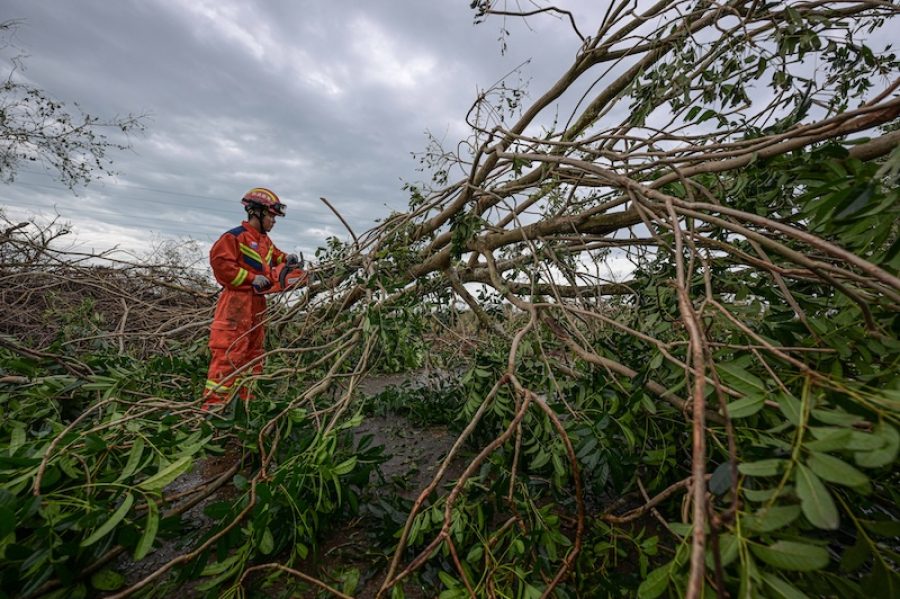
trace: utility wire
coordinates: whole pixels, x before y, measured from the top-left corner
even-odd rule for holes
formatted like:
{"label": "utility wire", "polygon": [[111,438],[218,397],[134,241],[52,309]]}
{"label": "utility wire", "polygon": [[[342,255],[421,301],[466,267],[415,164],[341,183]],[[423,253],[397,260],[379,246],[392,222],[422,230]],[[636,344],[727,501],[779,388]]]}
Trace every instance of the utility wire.
{"label": "utility wire", "polygon": [[[233,203],[228,200],[224,200],[220,197],[209,196],[129,184],[118,182],[110,182],[103,179],[98,179],[94,182],[99,186],[121,187],[137,189],[161,194],[194,198],[212,201],[219,205],[211,207],[204,206],[204,210],[221,213],[228,216],[232,216],[236,213],[228,207]],[[17,180],[14,184],[30,187],[44,188],[67,193],[69,189],[59,185],[52,185],[36,183],[28,183]],[[334,227],[337,223],[332,220],[312,220],[304,217],[302,222]],[[51,173],[23,168],[21,172],[52,179]],[[183,206],[182,203],[157,199],[154,203],[177,206]],[[116,196],[137,201],[144,201],[130,196]],[[364,224],[356,220],[355,225]],[[301,214],[305,214],[308,209],[302,210]]]}
{"label": "utility wire", "polygon": [[[229,210],[223,207],[207,207],[205,206],[201,208],[206,212],[212,212],[233,217],[240,217],[240,210]],[[63,189],[49,185],[34,183],[26,183],[17,181],[15,185],[33,188],[42,188],[57,191],[63,191]],[[152,203],[157,204],[175,206],[185,208],[184,204],[172,201],[167,201],[160,199],[152,199]],[[326,226],[333,226],[337,223],[311,219],[304,217],[303,223],[316,224]],[[123,196],[119,195],[118,198],[129,200],[142,204],[146,204],[147,200],[138,198],[131,196]],[[179,222],[172,220],[168,220],[165,222]],[[203,196],[193,196],[196,197],[205,197]],[[63,200],[58,203],[62,204]]]}

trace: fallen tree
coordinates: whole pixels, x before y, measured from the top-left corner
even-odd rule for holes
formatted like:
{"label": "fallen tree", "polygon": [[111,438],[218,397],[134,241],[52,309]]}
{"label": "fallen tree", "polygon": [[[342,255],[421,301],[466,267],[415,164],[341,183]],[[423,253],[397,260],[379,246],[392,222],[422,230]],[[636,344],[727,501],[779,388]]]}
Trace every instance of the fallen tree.
{"label": "fallen tree", "polygon": [[[881,2],[814,2],[795,5],[662,1],[647,7],[614,2],[590,37],[572,20],[576,59],[553,86],[527,106],[522,92],[500,84],[481,93],[468,115],[472,136],[451,153],[434,145],[425,156],[435,175],[431,187],[410,187],[410,208],[346,243],[335,240],[320,252],[312,286],[273,309],[269,324],[280,340],[259,383],[267,401],[250,404],[239,435],[258,457],[244,495],[221,519],[221,527],[198,546],[115,595],[137,593],[182,564],[212,577],[209,587],[238,596],[249,573],[270,570],[326,586],[291,567],[305,556],[316,527],[278,527],[277,513],[305,521],[309,511],[331,513],[346,494],[340,477],[367,473],[357,456],[333,451],[357,409],[355,388],[373,366],[415,367],[427,359],[428,334],[458,334],[475,319],[481,332],[466,335],[465,373],[457,384],[459,440],[409,510],[380,579],[378,596],[399,596],[414,576],[438,570],[441,596],[594,596],[609,594],[712,596],[869,595],[897,587],[896,554],[883,539],[897,532],[895,465],[898,447],[900,265],[896,57],[868,47],[862,38],[897,16],[896,6]],[[143,398],[130,410],[186,414],[196,409],[196,388],[182,386],[176,403]],[[158,460],[133,473],[137,487],[180,463],[174,441]],[[527,15],[477,1],[477,19],[570,16],[555,7]],[[41,472],[63,456],[46,449],[19,477],[41,496]],[[332,475],[336,496],[315,499],[301,479],[325,489]],[[455,480],[445,480],[451,462],[465,454],[466,466]],[[110,490],[107,505],[120,507],[129,490]],[[266,565],[252,565],[278,551],[288,555]]]}

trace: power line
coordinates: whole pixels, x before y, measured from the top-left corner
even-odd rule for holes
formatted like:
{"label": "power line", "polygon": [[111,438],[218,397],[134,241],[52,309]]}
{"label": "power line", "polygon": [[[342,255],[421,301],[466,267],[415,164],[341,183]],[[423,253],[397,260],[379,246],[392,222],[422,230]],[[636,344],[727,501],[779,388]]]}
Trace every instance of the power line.
{"label": "power line", "polygon": [[[130,223],[110,222],[107,218],[118,215],[115,210],[101,203],[90,206],[73,207],[74,214],[70,214],[67,218],[76,218],[82,214],[112,227],[119,227],[123,229],[136,228],[164,235],[180,236],[203,242],[217,238],[224,231],[221,227],[202,222],[196,223],[196,227],[186,228],[183,219],[155,215],[146,215],[146,210],[142,211],[134,218],[135,224]],[[233,219],[241,214],[240,210],[227,209],[221,199],[196,194],[192,194],[119,183],[115,185],[148,191],[152,193],[196,198],[215,202],[218,206],[203,206],[203,212],[219,214]],[[15,204],[34,210],[53,210],[60,213],[59,206],[70,207],[65,201],[57,198],[32,198],[28,200],[16,200]],[[148,204],[173,206],[183,208],[185,203],[157,198],[139,198],[128,195],[116,194],[112,201],[121,199],[136,203],[140,207],[148,208]],[[333,227],[337,224],[332,220],[326,221],[307,218],[301,210],[301,218],[283,223],[281,229],[295,229],[304,225],[319,225],[325,227]],[[71,191],[62,186],[18,181],[16,185],[33,188],[47,189],[57,192],[66,192]],[[40,172],[23,169],[26,173],[50,177],[49,173]],[[303,247],[311,248],[317,245],[313,237]]]}
{"label": "power line", "polygon": [[[189,239],[203,243],[211,243],[227,230],[235,227],[236,223],[230,224],[224,227],[214,229],[207,227],[203,230],[196,228],[173,227],[167,223],[163,226],[155,224],[143,227],[131,224],[119,224],[101,223],[109,226],[109,230],[104,233],[127,237],[133,229],[140,229],[149,233],[156,233],[162,235]],[[278,240],[279,247],[300,247],[312,249],[321,244],[314,236],[307,239],[305,243],[289,235],[289,231],[284,229],[280,231],[276,229],[273,233],[273,239]],[[96,218],[96,214],[90,213],[86,215],[90,218]],[[70,218],[65,215],[61,215],[63,219]],[[79,233],[79,229],[76,228],[75,233]]]}
{"label": "power line", "polygon": [[[108,209],[92,207],[83,207],[78,214],[70,215],[60,214],[62,218],[85,216],[99,221],[101,225],[107,225],[111,229],[103,232],[124,239],[135,234],[128,232],[132,229],[139,229],[149,233],[154,233],[165,236],[179,237],[183,240],[191,240],[206,244],[212,243],[227,230],[232,228],[237,223],[230,223],[222,227],[201,223],[197,223],[197,227],[188,229],[172,225],[170,220],[148,217],[140,217],[140,222],[135,224],[127,223],[112,223],[103,221],[102,218],[112,213]],[[287,251],[298,251],[298,248],[305,252],[315,250],[323,244],[323,240],[312,236],[302,240],[289,235],[293,225],[298,228],[301,223],[286,223],[289,227],[282,227],[274,232],[273,238],[278,246]],[[44,205],[33,202],[21,203],[17,205],[27,209],[55,209],[54,204]],[[83,246],[90,245],[90,241],[86,241],[79,234],[79,230],[76,226],[74,232],[78,238],[77,243]],[[154,226],[148,224],[155,221],[158,225]]]}
{"label": "power line", "polygon": [[[129,227],[139,227],[148,223],[156,223],[171,231],[178,231],[191,234],[198,234],[197,228],[220,232],[220,228],[208,223],[196,223],[196,229],[187,229],[173,225],[184,224],[184,222],[164,217],[145,215],[139,215],[139,223],[104,223],[116,226]],[[82,206],[72,211],[98,218],[116,215],[115,211],[103,206]],[[16,205],[32,209],[55,209],[59,206],[51,201],[37,200],[32,199],[17,203]]]}
{"label": "power line", "polygon": [[[169,202],[159,199],[153,199],[149,200],[138,198],[131,196],[119,196],[120,198],[144,204],[148,201],[152,201],[154,204],[158,204],[183,207],[183,204],[176,202]],[[232,217],[236,217],[240,216],[240,210],[229,210],[222,207],[204,207],[204,212],[213,212]],[[63,189],[58,187],[36,183],[26,183],[17,181],[16,185],[35,188],[43,188],[58,191],[63,191]],[[327,226],[333,226],[337,223],[311,219],[304,217],[302,222]],[[178,222],[169,220],[168,222]]]}
{"label": "power line", "polygon": [[[91,181],[96,185],[126,187],[149,190],[161,193],[215,200],[221,200],[221,197],[196,194],[144,186],[126,183],[112,179],[98,177]],[[57,181],[56,177],[46,170],[35,170],[27,168],[21,168],[20,171],[30,174],[36,175]]]}
{"label": "power line", "polygon": [[[111,182],[103,179],[97,179],[96,184],[102,186],[114,186],[123,187],[146,190],[164,194],[213,200],[214,201],[221,201],[221,198],[217,197],[195,194],[142,186],[124,183],[116,181]],[[52,175],[45,171],[38,171],[24,168],[20,171],[52,179]]]}
{"label": "power line", "polygon": [[[162,194],[195,198],[208,200],[222,205],[213,208],[204,207],[205,210],[210,210],[231,216],[233,212],[227,208],[223,208],[226,202],[232,202],[218,197],[187,193],[135,185],[118,182],[109,182],[101,179],[96,181],[99,186],[115,186],[138,189]],[[36,183],[24,183],[16,181],[17,185],[46,188],[58,191],[70,191],[62,186],[55,186]],[[23,172],[52,179],[50,173],[23,168]],[[333,226],[337,224],[333,220],[323,221],[304,219],[304,221],[327,226]],[[158,203],[177,206],[182,205],[176,202],[166,202],[162,200],[154,200]],[[354,225],[366,225],[360,220],[354,219]],[[140,200],[126,197],[125,199]]]}

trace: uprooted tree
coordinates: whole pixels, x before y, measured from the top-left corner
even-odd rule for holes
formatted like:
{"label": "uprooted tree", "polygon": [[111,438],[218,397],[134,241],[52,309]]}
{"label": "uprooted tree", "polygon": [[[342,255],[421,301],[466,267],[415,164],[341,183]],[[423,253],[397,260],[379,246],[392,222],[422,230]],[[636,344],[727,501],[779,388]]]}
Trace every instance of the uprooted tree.
{"label": "uprooted tree", "polygon": [[[720,3],[663,1],[647,7],[613,2],[589,37],[571,20],[576,60],[551,88],[527,106],[522,92],[502,85],[483,91],[467,117],[472,136],[453,153],[432,146],[423,158],[435,174],[432,187],[411,187],[410,209],[347,243],[335,241],[321,251],[317,280],[297,298],[274,309],[270,325],[280,339],[259,386],[265,399],[250,403],[237,433],[257,457],[239,500],[216,511],[221,525],[191,549],[115,596],[141,591],[174,569],[211,576],[205,588],[236,597],[251,581],[288,573],[340,596],[342,592],[292,567],[306,557],[324,518],[348,502],[348,480],[368,477],[366,453],[345,440],[358,412],[353,390],[368,370],[381,364],[418,365],[427,331],[459,331],[454,315],[480,326],[456,389],[459,438],[437,474],[410,507],[380,578],[379,596],[402,596],[404,584],[430,570],[443,596],[737,596],[870,595],[896,589],[897,484],[900,278],[897,59],[865,42],[900,10],[887,2]],[[51,394],[98,393],[68,425],[3,424],[15,473],[2,507],[18,517],[11,562],[25,574],[9,578],[30,594],[70,585],[59,555],[95,573],[118,551],[144,557],[154,544],[166,487],[212,439],[216,428],[194,414],[197,385],[159,375],[135,392],[148,363],[128,366],[123,323],[112,335],[121,362],[103,373],[60,352],[5,342],[6,356],[48,360],[63,373],[42,381]],[[492,2],[476,2],[477,19],[523,17]],[[74,536],[55,557],[33,553],[52,534]],[[88,495],[83,504],[40,509],[75,487]],[[175,342],[165,335],[184,326],[153,330],[160,356]],[[570,19],[567,12],[548,7],[527,17]],[[4,278],[22,266],[4,252]],[[450,482],[444,475],[463,454],[465,465]],[[130,298],[122,293],[123,312],[112,321],[126,323]],[[27,243],[13,230],[1,242]],[[12,497],[34,497],[27,510]],[[5,401],[28,392],[11,388]],[[166,428],[144,430],[162,418]]]}

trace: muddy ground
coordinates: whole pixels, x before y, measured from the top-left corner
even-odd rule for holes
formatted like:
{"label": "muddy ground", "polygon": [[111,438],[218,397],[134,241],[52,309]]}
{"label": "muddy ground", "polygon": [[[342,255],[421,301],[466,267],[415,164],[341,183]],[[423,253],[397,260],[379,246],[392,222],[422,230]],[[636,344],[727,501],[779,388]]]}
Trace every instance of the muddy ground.
{"label": "muddy ground", "polygon": [[[456,438],[446,427],[416,427],[401,415],[368,416],[354,432],[357,438],[372,434],[372,445],[382,446],[388,458],[372,476],[364,501],[377,503],[380,497],[395,501],[395,495],[412,502],[430,482]],[[359,576],[359,581],[354,596],[364,598],[373,596],[378,587],[390,556],[379,550],[373,542],[374,524],[364,508],[360,516],[342,524],[334,530],[326,532],[315,555],[295,567],[299,570],[340,588],[342,576]],[[128,554],[123,554],[112,565],[113,569],[126,577],[126,586],[133,585],[173,559],[191,550],[194,543],[214,523],[203,511],[208,504],[237,497],[239,493],[228,480],[215,492],[186,511],[182,517],[182,533],[178,538],[160,542],[141,562],[133,562]],[[231,447],[222,455],[203,458],[193,469],[172,483],[165,491],[167,495],[189,491],[212,481],[226,473],[240,460],[240,449]],[[364,380],[356,391],[360,397],[373,397],[392,387],[415,388],[437,384],[437,379],[424,372],[408,375],[373,376]],[[285,586],[272,592],[274,596],[307,597],[326,596],[291,589],[291,581],[285,581]],[[198,597],[204,594],[192,588],[206,579],[198,579],[175,590],[179,597]],[[443,485],[460,473],[461,467],[456,463],[444,478]],[[407,597],[412,598],[424,596],[410,585],[406,585]],[[177,501],[168,508],[180,506]]]}

